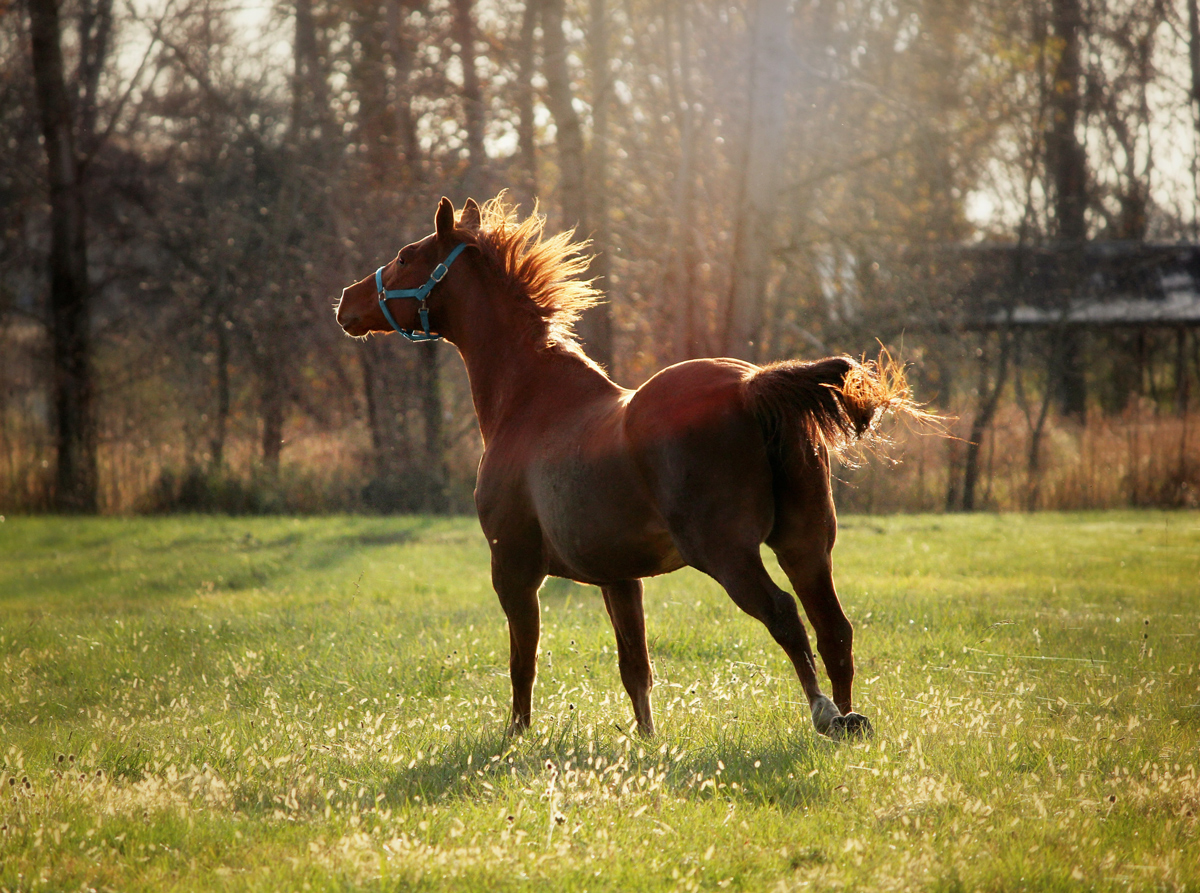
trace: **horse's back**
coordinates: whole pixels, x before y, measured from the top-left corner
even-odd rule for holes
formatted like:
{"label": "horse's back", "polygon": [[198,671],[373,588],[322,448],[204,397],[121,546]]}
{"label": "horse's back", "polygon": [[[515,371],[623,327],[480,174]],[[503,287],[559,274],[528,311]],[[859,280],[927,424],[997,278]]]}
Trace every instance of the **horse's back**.
{"label": "horse's back", "polygon": [[745,382],[760,369],[751,363],[731,358],[686,360],[659,371],[636,391],[629,402],[626,418],[626,432],[632,439],[664,439],[726,426],[745,411],[743,393]]}
{"label": "horse's back", "polygon": [[761,543],[771,531],[774,517],[773,476],[767,445],[761,427],[745,404],[745,381],[759,370],[755,365],[734,359],[692,360],[666,368],[646,382],[631,399],[626,412],[625,431],[632,453],[685,561],[703,569],[714,549],[733,537],[739,547]]}

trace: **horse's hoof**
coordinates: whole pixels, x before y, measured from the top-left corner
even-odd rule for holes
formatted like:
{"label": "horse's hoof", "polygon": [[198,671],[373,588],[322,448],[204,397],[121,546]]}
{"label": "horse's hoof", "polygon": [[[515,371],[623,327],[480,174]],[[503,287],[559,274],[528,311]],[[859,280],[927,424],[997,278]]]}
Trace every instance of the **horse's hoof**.
{"label": "horse's hoof", "polygon": [[874,736],[874,730],[872,724],[866,716],[854,712],[836,717],[830,723],[829,737],[838,740],[861,740],[870,738]]}

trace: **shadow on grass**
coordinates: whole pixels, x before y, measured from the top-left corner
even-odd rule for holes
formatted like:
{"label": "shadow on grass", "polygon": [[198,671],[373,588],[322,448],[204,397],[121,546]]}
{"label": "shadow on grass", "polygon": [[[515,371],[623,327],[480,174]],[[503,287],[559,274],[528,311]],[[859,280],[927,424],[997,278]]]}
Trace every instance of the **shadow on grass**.
{"label": "shadow on grass", "polygon": [[776,806],[786,811],[813,808],[843,794],[844,787],[818,768],[836,744],[808,733],[786,740],[750,741],[744,730],[735,730],[702,747],[689,749],[683,741],[632,738],[614,729],[610,735],[589,738],[570,720],[559,727],[520,738],[510,738],[499,731],[455,739],[432,765],[427,761],[389,771],[381,779],[380,789],[390,803],[420,802],[447,804],[493,797],[502,802],[508,792],[547,790],[552,778],[565,810],[584,807],[598,796],[646,793],[651,779],[657,780],[659,790],[680,799]]}

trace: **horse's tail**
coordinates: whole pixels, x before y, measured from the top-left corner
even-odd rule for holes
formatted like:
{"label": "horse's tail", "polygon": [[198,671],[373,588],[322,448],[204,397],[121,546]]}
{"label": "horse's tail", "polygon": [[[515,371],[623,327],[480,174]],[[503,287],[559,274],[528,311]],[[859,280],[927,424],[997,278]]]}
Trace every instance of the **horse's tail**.
{"label": "horse's tail", "polygon": [[774,456],[782,455],[802,436],[813,449],[822,446],[839,455],[853,444],[878,438],[877,424],[881,416],[889,410],[899,410],[918,417],[925,414],[910,400],[910,391],[902,367],[884,352],[878,361],[857,361],[849,357],[832,357],[812,362],[786,361],[765,366],[746,379],[744,386],[746,404],[758,421]]}

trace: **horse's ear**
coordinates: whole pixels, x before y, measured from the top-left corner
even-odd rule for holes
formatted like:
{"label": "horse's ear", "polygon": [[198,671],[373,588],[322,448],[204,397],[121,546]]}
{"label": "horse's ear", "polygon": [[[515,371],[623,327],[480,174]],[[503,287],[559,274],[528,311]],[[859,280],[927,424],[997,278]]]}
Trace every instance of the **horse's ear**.
{"label": "horse's ear", "polygon": [[440,238],[448,238],[453,235],[455,220],[454,206],[449,198],[443,196],[439,203],[435,219],[435,227],[436,235]]}
{"label": "horse's ear", "polygon": [[477,231],[481,225],[481,214],[479,206],[473,198],[468,198],[461,212],[459,220],[459,225],[464,228]]}

